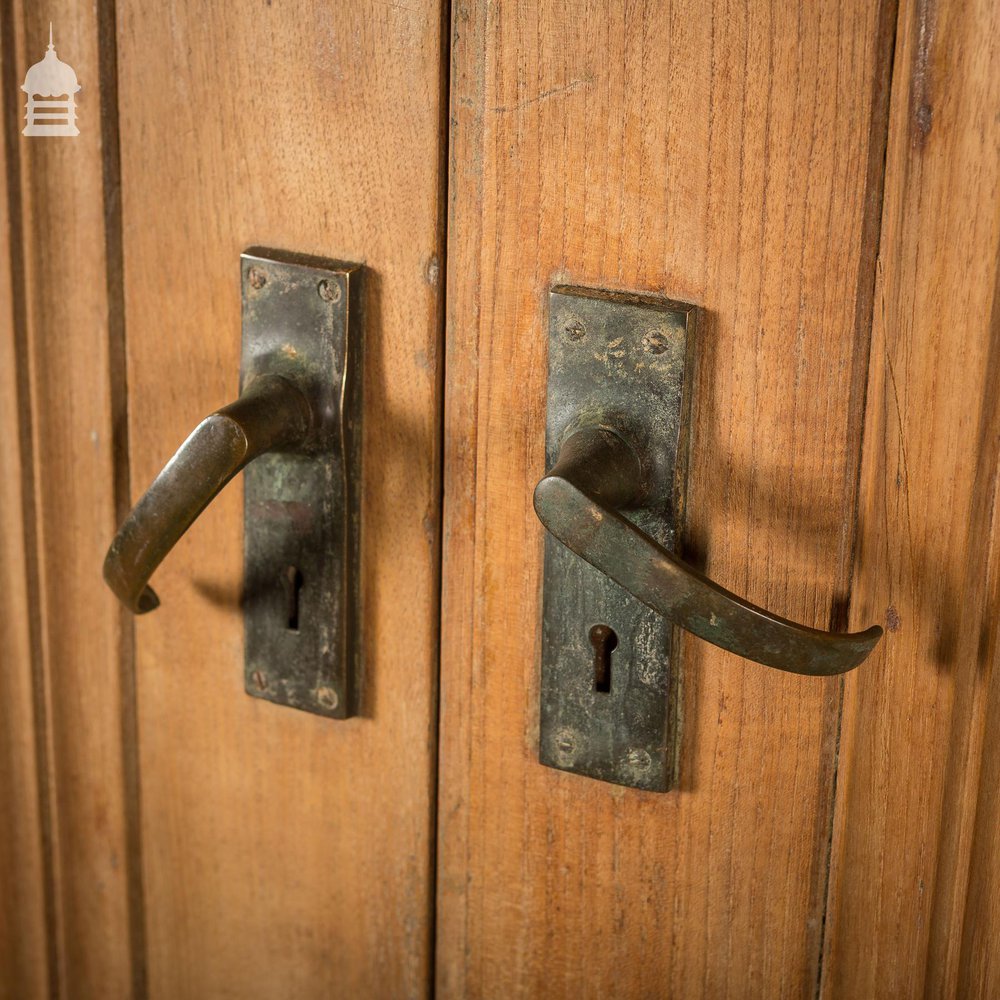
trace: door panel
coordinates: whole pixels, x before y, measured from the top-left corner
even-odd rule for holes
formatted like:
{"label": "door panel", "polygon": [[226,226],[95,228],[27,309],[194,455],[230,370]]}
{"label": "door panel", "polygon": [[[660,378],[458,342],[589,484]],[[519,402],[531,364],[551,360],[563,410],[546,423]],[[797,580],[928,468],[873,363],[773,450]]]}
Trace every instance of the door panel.
{"label": "door panel", "polygon": [[1000,9],[992,3],[949,4],[933,9],[918,5],[900,12],[866,424],[853,613],[854,624],[884,615],[889,633],[874,670],[862,669],[846,680],[824,981],[824,996],[996,996],[1000,988],[997,937],[996,687],[997,548],[995,518],[1000,427],[1000,307],[998,273],[1000,258]]}
{"label": "door panel", "polygon": [[[55,992],[68,997],[184,997],[425,996],[430,980],[439,570],[441,265],[443,248],[443,23],[441,3],[141,3],[122,0],[42,11],[20,4],[4,16],[5,101],[6,140],[21,156],[11,197],[14,294],[4,298],[4,352],[16,351],[21,448],[6,458],[0,503],[17,536],[4,537],[0,570],[15,583],[3,596],[4,710],[16,723],[0,747],[3,812],[25,802],[18,837],[1,848],[0,874],[19,873],[0,905],[1,978],[20,1000]],[[133,623],[100,582],[100,566],[117,521],[201,417],[237,395],[240,351],[240,251],[254,244],[359,262],[367,267],[362,573],[365,665],[359,718],[337,723],[247,697],[243,690],[241,485],[235,482],[200,518],[155,577],[163,607]],[[43,55],[51,15],[59,54],[78,72],[80,137],[57,140],[22,138],[23,101],[14,96],[27,66]],[[23,464],[29,508],[21,521],[18,466]],[[38,725],[40,757],[35,778],[31,727]],[[51,961],[38,954],[46,918]],[[31,655],[17,629],[32,622]],[[13,398],[4,393],[2,415],[6,434]],[[18,670],[5,669],[10,648]]]}
{"label": "door panel", "polygon": [[[0,668],[0,815],[3,819],[3,834],[0,838],[0,885],[4,899],[0,909],[0,999],[15,1000],[45,996],[48,986],[45,868],[42,847],[34,700],[29,583],[26,571],[25,495],[32,482],[24,467],[31,454],[30,426],[19,420],[18,403],[26,394],[27,371],[17,364],[18,353],[24,353],[23,324],[15,322],[14,288],[19,287],[15,270],[18,260],[11,237],[0,246],[0,423],[3,432],[0,447]],[[19,213],[10,211],[13,192],[20,189],[17,170],[0,170],[0,231],[13,237],[12,218],[19,221]],[[0,45],[0,77],[5,83],[14,76],[10,50]],[[15,165],[7,151],[10,140],[7,129],[0,130],[0,162],[6,167]],[[8,15],[0,14],[0,33],[7,38],[12,26]]]}
{"label": "door panel", "polygon": [[547,288],[560,283],[659,293],[704,306],[695,386],[686,550],[719,582],[782,615],[823,628],[843,626],[850,584],[894,10],[876,4],[554,4],[526,1],[499,5],[458,3],[454,9],[445,455],[445,516],[437,981],[442,996],[806,996],[817,982],[834,788],[841,683],[777,673],[687,638],[682,646],[683,724],[680,789],[663,795],[624,790],[539,766],[537,762],[541,530],[530,499],[543,469]]}
{"label": "door panel", "polygon": [[367,268],[362,567],[365,664],[360,718],[338,723],[250,698],[243,693],[241,490],[233,487],[205,512],[157,574],[162,609],[136,622],[136,651],[144,887],[150,994],[165,997],[419,996],[425,994],[429,970],[439,496],[436,356],[439,336],[441,9],[436,1],[393,8],[377,4],[175,2],[158,6],[121,0],[118,15],[128,385],[133,494],[144,488],[198,418],[237,394],[240,344],[239,251],[253,244],[362,262]]}

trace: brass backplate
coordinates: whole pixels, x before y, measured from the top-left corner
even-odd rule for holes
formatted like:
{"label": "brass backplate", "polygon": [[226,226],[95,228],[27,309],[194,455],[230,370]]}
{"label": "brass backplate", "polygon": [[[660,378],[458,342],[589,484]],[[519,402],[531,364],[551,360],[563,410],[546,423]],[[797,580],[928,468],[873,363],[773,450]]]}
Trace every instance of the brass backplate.
{"label": "brass backplate", "polygon": [[258,458],[245,470],[245,575],[244,598],[246,692],[255,697],[339,720],[354,714],[361,666],[360,623],[360,524],[362,361],[361,271],[358,266],[253,248],[242,255],[242,385],[261,373],[286,374],[310,385],[312,398],[318,400],[320,426],[308,453],[271,453]]}
{"label": "brass backplate", "polygon": [[[540,761],[546,765],[629,787],[658,791],[668,790],[675,781],[678,738],[679,677],[670,623],[552,537],[545,534],[540,725]],[[562,287],[550,291],[546,468],[552,468],[565,437],[586,426],[625,429],[648,458],[643,505],[623,512],[649,535],[672,551],[677,545],[685,475],[688,370],[696,313],[692,306],[655,297]]]}

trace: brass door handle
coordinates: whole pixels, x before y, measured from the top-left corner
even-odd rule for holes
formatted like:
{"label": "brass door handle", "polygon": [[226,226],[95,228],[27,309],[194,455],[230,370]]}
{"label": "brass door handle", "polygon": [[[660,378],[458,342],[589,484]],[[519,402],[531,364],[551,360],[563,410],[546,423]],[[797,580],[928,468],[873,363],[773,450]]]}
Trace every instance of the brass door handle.
{"label": "brass door handle", "polygon": [[357,265],[283,251],[250,248],[240,256],[241,322],[240,397],[203,420],[159,474],[123,522],[107,553],[103,572],[110,589],[137,615],[159,606],[148,579],[196,518],[239,471],[243,470],[243,584],[238,602],[242,613],[244,684],[250,696],[330,718],[345,719],[357,711],[356,684],[361,665],[361,532],[364,321],[363,270]]}
{"label": "brass door handle", "polygon": [[883,634],[877,625],[858,633],[842,634],[819,631],[773,615],[722,588],[658,544],[618,511],[643,500],[643,467],[640,455],[616,431],[596,427],[574,431],[564,440],[555,465],[538,484],[534,493],[534,509],[546,529],[566,546],[665,618],[714,644],[752,660],[793,673],[822,676],[843,673],[863,663]]}
{"label": "brass door handle", "polygon": [[267,452],[299,450],[308,439],[316,421],[306,392],[284,376],[266,374],[253,378],[239,398],[202,421],[165,466],[123,522],[111,544],[104,563],[103,575],[110,588],[132,612],[139,614],[155,609],[160,601],[147,581],[175,544],[225,485],[251,461]]}

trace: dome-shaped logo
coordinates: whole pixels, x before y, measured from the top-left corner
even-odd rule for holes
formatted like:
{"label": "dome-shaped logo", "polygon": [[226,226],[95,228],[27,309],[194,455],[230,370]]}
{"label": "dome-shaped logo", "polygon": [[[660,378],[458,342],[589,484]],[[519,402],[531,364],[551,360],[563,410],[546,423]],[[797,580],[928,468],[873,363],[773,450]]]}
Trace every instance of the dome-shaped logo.
{"label": "dome-shaped logo", "polygon": [[43,59],[29,68],[21,89],[27,94],[26,115],[26,126],[22,133],[27,136],[75,136],[80,134],[76,124],[75,95],[81,88],[74,69],[57,57],[52,38],[52,26],[50,22],[50,36],[48,48]]}

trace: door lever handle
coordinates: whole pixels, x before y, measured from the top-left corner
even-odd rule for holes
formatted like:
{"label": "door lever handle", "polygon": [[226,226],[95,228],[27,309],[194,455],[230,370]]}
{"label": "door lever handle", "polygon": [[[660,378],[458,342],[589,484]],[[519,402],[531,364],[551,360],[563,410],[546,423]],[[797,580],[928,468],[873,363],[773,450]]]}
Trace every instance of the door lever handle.
{"label": "door lever handle", "polygon": [[148,613],[160,604],[157,596],[147,581],[184,533],[226,484],[251,461],[268,452],[298,450],[307,442],[315,422],[307,394],[285,376],[264,373],[251,380],[237,400],[205,418],[171,458],[123,522],[109,548],[103,567],[104,578],[117,597],[135,614]]}
{"label": "door lever handle", "polygon": [[159,474],[123,522],[108,551],[103,570],[106,583],[127,608],[138,615],[153,610],[160,603],[148,580],[182,535],[236,474],[243,470],[243,583],[239,600],[243,629],[243,671],[248,695],[329,718],[346,719],[355,713],[362,658],[361,573],[364,314],[363,269],[358,265],[282,251],[251,247],[240,256],[241,338],[239,398],[203,420]]}
{"label": "door lever handle", "polygon": [[821,677],[846,672],[863,662],[881,638],[883,629],[876,625],[858,633],[842,634],[821,631],[788,621],[746,601],[719,586],[661,546],[618,511],[643,501],[643,466],[639,454],[614,430],[595,427],[574,431],[563,441],[556,463],[534,490],[534,508],[543,525],[560,542],[635,596],[639,601],[679,626],[712,643],[751,660],[789,672]]}

